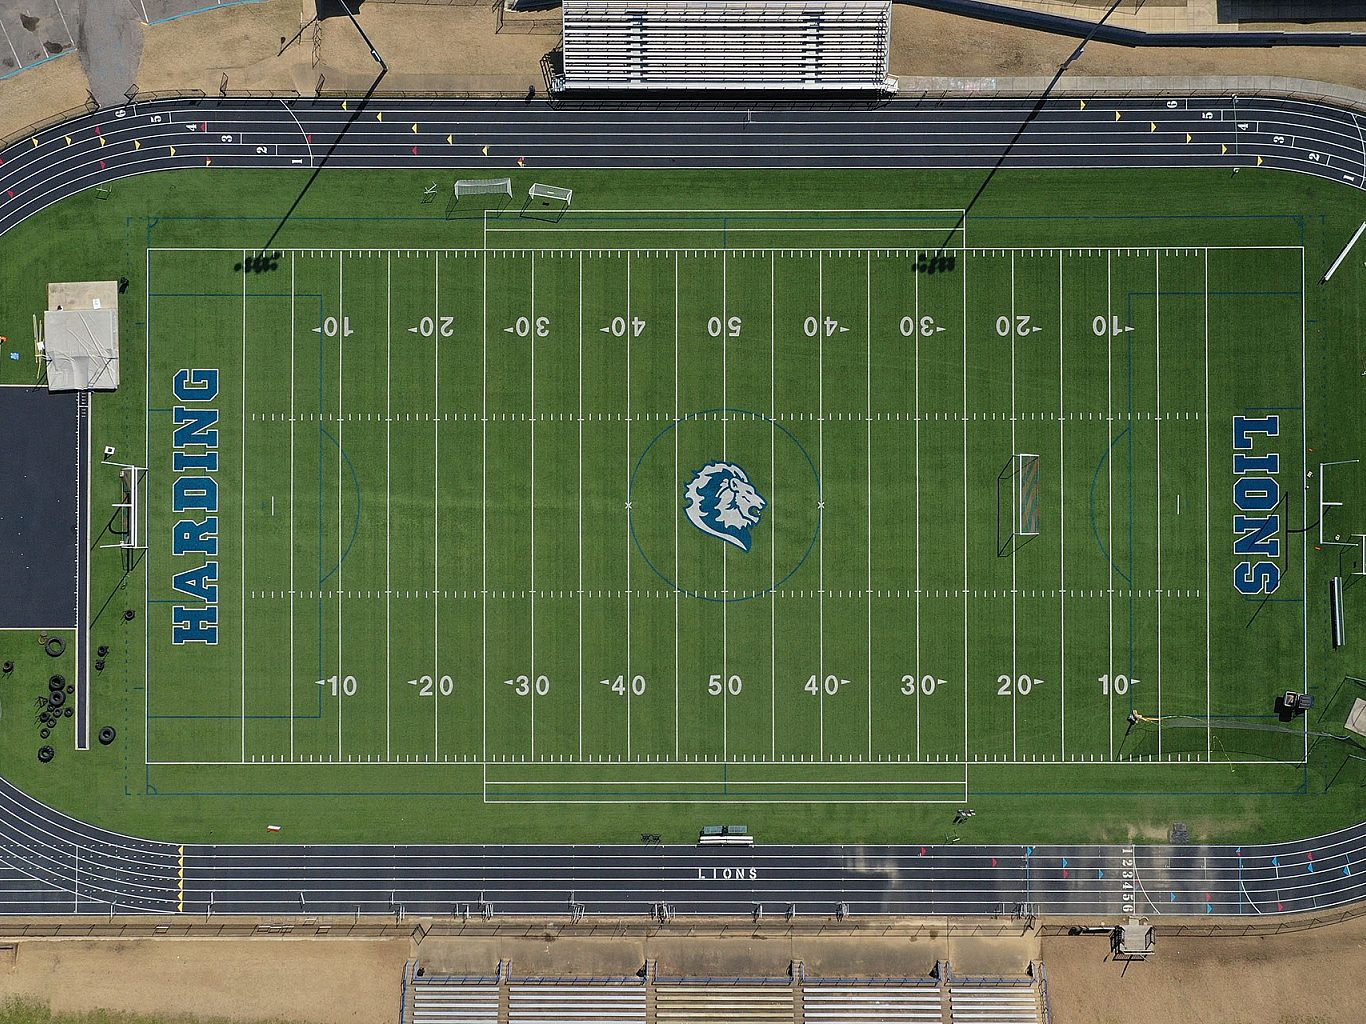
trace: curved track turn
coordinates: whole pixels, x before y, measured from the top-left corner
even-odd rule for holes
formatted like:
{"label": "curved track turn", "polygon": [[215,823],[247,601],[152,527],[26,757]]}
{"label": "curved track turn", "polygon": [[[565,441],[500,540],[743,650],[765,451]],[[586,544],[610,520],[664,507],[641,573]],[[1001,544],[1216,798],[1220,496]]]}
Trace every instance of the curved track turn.
{"label": "curved track turn", "polygon": [[[1251,846],[799,846],[736,848],[586,846],[179,846],[120,836],[72,819],[0,780],[0,914],[191,913],[407,913],[443,915],[487,903],[499,914],[567,914],[572,900],[590,914],[637,914],[663,902],[680,914],[749,913],[755,904],[825,915],[844,903],[852,914],[973,915],[1020,911],[1051,915],[1259,915],[1323,910],[1366,899],[1366,823],[1313,839]],[[1034,104],[1031,100],[896,101],[881,107],[720,108],[556,107],[541,103],[423,100],[372,100],[359,116],[338,101],[220,100],[155,102],[89,113],[0,150],[0,233],[84,188],[149,171],[207,166],[304,168],[351,167],[526,167],[805,167],[1038,168],[1264,166],[1307,173],[1362,190],[1366,176],[1366,118],[1353,112],[1293,99],[1151,98],[1047,102],[1016,139]]]}

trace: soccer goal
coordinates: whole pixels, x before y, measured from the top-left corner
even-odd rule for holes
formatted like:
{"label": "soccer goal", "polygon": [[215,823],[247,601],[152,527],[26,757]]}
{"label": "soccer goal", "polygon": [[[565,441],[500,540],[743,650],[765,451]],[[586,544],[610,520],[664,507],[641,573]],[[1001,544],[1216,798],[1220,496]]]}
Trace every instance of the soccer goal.
{"label": "soccer goal", "polygon": [[1017,547],[1040,535],[1042,518],[1041,504],[1040,455],[1031,453],[1014,453],[997,478],[997,537],[998,555],[1004,557]]}
{"label": "soccer goal", "polygon": [[497,179],[457,179],[454,183],[453,196],[457,204],[462,197],[480,195],[504,195],[510,199],[513,196],[511,178],[499,178]]}
{"label": "soccer goal", "polygon": [[119,491],[119,500],[113,502],[113,513],[107,532],[118,539],[115,543],[101,544],[101,548],[111,548],[123,550],[126,568],[130,568],[137,552],[146,549],[145,515],[140,497],[140,487],[146,474],[145,468],[113,462],[109,448],[101,465],[118,469]]}
{"label": "soccer goal", "polygon": [[564,208],[568,208],[572,201],[572,189],[539,183],[533,183],[528,190],[528,200],[544,203],[562,203]]}

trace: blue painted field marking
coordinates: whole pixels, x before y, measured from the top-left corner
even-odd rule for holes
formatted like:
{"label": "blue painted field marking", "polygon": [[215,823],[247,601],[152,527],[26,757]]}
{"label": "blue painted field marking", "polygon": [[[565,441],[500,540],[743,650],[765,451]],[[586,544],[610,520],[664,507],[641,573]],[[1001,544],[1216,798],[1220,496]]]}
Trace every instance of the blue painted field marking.
{"label": "blue painted field marking", "polygon": [[1173,891],[1169,893],[1169,902],[1174,903],[1177,901],[1176,893]]}
{"label": "blue painted field marking", "polygon": [[1098,871],[1098,878],[1105,878],[1105,872],[1103,868],[1099,868]]}
{"label": "blue painted field marking", "polygon": [[1206,914],[1212,914],[1213,910],[1212,903],[1208,902],[1206,904]]}
{"label": "blue painted field marking", "polygon": [[1279,861],[1278,856],[1273,856],[1271,859],[1271,863],[1273,867],[1279,867]]}

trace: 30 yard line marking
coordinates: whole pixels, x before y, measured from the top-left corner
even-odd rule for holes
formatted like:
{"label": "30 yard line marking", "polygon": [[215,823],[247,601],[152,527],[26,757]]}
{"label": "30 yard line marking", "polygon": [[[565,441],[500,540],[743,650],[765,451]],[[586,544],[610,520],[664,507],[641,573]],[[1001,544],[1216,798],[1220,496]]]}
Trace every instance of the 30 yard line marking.
{"label": "30 yard line marking", "polygon": [[[921,662],[921,555],[920,532],[921,506],[920,475],[920,424],[921,414],[919,385],[920,373],[919,352],[920,330],[920,276],[913,266],[914,340],[914,465],[915,523],[914,547],[915,551],[915,663],[916,667],[915,690],[915,710],[916,714],[915,737],[916,758],[921,756],[921,681],[924,677]],[[914,258],[918,262],[918,253]]]}
{"label": "30 yard line marking", "polygon": [[535,394],[536,304],[536,256],[533,251],[530,258],[530,327],[528,331],[530,367],[529,373],[530,411],[529,531],[530,537],[529,569],[530,587],[529,599],[530,683],[529,703],[530,733],[530,758],[534,761],[536,754],[535,722],[537,678],[536,672],[535,601],[536,586],[535,565],[535,480],[536,401]]}

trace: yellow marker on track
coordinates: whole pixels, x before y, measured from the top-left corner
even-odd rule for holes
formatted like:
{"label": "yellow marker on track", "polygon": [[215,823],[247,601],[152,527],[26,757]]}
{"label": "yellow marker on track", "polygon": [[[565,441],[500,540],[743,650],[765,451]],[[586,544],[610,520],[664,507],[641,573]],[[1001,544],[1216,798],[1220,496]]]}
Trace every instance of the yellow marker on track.
{"label": "yellow marker on track", "polygon": [[1157,130],[1157,126],[1156,122],[1150,122],[1150,132],[1154,132]]}
{"label": "yellow marker on track", "polygon": [[1117,110],[1113,113],[1115,114],[1114,120],[1117,122],[1121,120],[1121,114],[1119,110]]}
{"label": "yellow marker on track", "polygon": [[482,148],[482,152],[484,156],[489,156],[489,146],[485,144]]}
{"label": "yellow marker on track", "polygon": [[72,138],[68,135],[64,136],[65,142],[67,146],[72,145]]}
{"label": "yellow marker on track", "polygon": [[1084,99],[1079,101],[1080,103],[1079,109],[1084,111],[1086,108],[1086,102]]}
{"label": "yellow marker on track", "polygon": [[134,140],[134,144],[135,150],[141,150],[142,146],[141,142],[137,140]]}
{"label": "yellow marker on track", "polygon": [[343,100],[341,104],[341,110],[347,110],[349,109],[347,101]]}
{"label": "yellow marker on track", "polygon": [[107,144],[105,139],[103,136],[99,136],[99,143],[102,148]]}
{"label": "yellow marker on track", "polygon": [[411,131],[416,135],[419,131],[419,127],[418,123],[414,122],[411,127]]}
{"label": "yellow marker on track", "polygon": [[1221,143],[1221,155],[1226,155],[1228,151],[1228,146]]}
{"label": "yellow marker on track", "polygon": [[169,146],[170,156],[175,156],[177,152],[175,146]]}
{"label": "yellow marker on track", "polygon": [[448,144],[453,144],[453,135],[448,133],[446,140]]}
{"label": "yellow marker on track", "polygon": [[1190,133],[1186,133],[1186,141],[1189,145],[1193,140],[1193,136]]}
{"label": "yellow marker on track", "polygon": [[31,137],[31,141],[34,147],[36,147],[40,144],[36,137]]}
{"label": "yellow marker on track", "polygon": [[1263,158],[1260,156],[1256,156],[1256,166],[1262,166],[1263,162]]}
{"label": "yellow marker on track", "polygon": [[376,116],[376,120],[382,122],[382,110],[381,112],[377,112]]}

